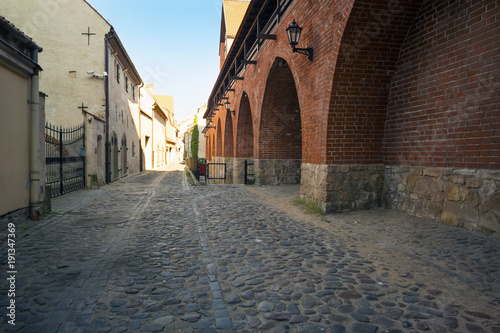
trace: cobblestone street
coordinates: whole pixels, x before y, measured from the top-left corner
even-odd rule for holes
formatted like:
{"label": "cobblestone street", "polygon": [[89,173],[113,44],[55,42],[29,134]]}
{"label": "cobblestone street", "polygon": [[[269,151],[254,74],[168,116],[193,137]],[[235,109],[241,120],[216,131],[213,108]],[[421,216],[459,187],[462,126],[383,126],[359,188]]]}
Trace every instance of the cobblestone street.
{"label": "cobblestone street", "polygon": [[[292,199],[298,196],[299,186],[266,187],[235,185],[190,186],[183,165],[175,165],[126,178],[96,190],[81,190],[53,200],[51,215],[40,221],[16,221],[15,326],[9,324],[7,272],[4,268],[1,304],[3,310],[0,332],[299,332],[303,333],[338,332],[370,333],[379,332],[477,332],[500,333],[500,241],[498,236],[469,232],[389,210],[373,210],[342,214],[314,215],[304,213],[303,208],[292,204]],[[6,266],[7,243],[4,238],[2,267]]]}

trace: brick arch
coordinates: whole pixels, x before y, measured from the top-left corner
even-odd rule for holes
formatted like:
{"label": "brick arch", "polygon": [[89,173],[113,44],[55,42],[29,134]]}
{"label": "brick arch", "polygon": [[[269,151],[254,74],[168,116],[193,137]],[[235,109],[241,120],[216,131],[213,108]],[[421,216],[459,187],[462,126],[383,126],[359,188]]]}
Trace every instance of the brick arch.
{"label": "brick arch", "polygon": [[266,84],[261,110],[259,139],[258,158],[263,159],[295,159],[300,160],[302,156],[302,144],[301,121],[300,109],[296,86],[292,72],[287,62],[282,58],[277,57],[274,62],[269,72]]}
{"label": "brick arch", "polygon": [[216,148],[215,157],[222,157],[223,143],[222,139],[221,122],[220,118],[219,117],[217,126],[216,143]]}
{"label": "brick arch", "polygon": [[236,139],[238,148],[235,153],[235,157],[244,158],[252,158],[254,155],[254,143],[253,126],[252,115],[249,97],[246,92],[243,92],[240,102],[239,106],[237,124]]}
{"label": "brick arch", "polygon": [[376,2],[369,0],[356,0],[352,8],[343,34],[335,69],[328,112],[327,149],[327,164],[381,164],[383,160],[383,145],[385,118],[391,85],[391,81],[397,68],[398,57],[403,43],[410,27],[423,1],[405,0],[394,2]]}
{"label": "brick arch", "polygon": [[233,129],[232,114],[228,112],[226,115],[225,121],[224,138],[224,157],[233,157],[234,155],[233,133]]}

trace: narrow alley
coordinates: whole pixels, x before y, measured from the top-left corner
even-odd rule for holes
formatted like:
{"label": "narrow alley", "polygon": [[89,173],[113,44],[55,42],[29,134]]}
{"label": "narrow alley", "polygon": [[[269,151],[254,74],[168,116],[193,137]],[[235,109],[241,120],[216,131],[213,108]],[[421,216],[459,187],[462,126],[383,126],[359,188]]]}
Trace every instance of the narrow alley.
{"label": "narrow alley", "polygon": [[[500,250],[498,236],[469,232],[388,210],[370,210],[351,213],[322,215],[306,214],[301,206],[292,204],[292,199],[298,196],[298,186],[262,186],[224,185],[194,186],[189,184],[183,165],[173,164],[156,171],[148,171],[93,190],[82,190],[52,200],[52,215],[37,222],[15,222],[15,282],[2,278],[2,295],[8,295],[9,283],[15,287],[15,317],[3,315],[0,324],[2,332],[292,332],[310,333],[321,332],[477,332],[500,333]],[[4,241],[2,257],[6,268],[8,242]],[[3,309],[8,308],[10,299],[0,300]]]}

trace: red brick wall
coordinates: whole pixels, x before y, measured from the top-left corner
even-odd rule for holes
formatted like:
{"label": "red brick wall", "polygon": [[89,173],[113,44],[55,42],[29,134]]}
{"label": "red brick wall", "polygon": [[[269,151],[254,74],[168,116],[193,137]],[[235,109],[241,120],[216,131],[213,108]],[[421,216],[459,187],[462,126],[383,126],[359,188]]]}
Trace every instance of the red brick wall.
{"label": "red brick wall", "polygon": [[357,0],[351,12],[342,38],[342,42],[336,66],[329,109],[328,126],[327,163],[332,164],[382,164],[383,156],[382,144],[384,136],[385,117],[392,76],[395,70],[399,52],[409,26],[419,7],[418,1],[393,2],[365,0],[361,1]]}
{"label": "red brick wall", "polygon": [[220,44],[219,50],[220,62],[220,67],[221,69],[223,65],[225,60],[225,43],[223,42],[221,43]]}
{"label": "red brick wall", "polygon": [[216,155],[216,144],[217,140],[214,133],[212,133],[211,146],[211,150],[210,157],[211,161]]}
{"label": "red brick wall", "polygon": [[[237,114],[231,127],[235,156],[250,156],[245,147],[239,145],[240,135],[233,131],[249,121],[238,118],[250,113],[240,112],[250,106],[253,141],[253,157],[258,158],[279,158],[279,151],[285,151],[287,142],[276,140],[277,131],[269,130],[268,110],[285,101],[279,101],[282,93],[287,92],[289,80],[273,80],[277,76],[273,65],[279,57],[289,65],[289,75],[293,80],[300,112],[301,153],[302,163],[325,164],[402,164],[500,169],[500,133],[498,112],[500,82],[499,62],[500,18],[498,1],[439,0],[435,1],[401,0],[374,1],[370,0],[331,0],[317,1],[295,0],[283,15],[279,24],[272,32],[277,35],[277,40],[265,40],[256,57],[257,65],[248,65],[242,81],[237,81],[228,97]],[[304,28],[299,47],[314,46],[314,61],[309,61],[306,56],[291,52],[286,35],[286,29],[293,19]],[[221,131],[213,141],[218,147],[225,136],[225,111],[218,111],[214,119]],[[244,93],[248,94],[248,102],[242,98]],[[296,135],[300,132],[296,128],[291,135]],[[217,148],[217,157],[224,153]]]}
{"label": "red brick wall", "polygon": [[205,152],[206,159],[209,160],[211,159],[211,138],[209,135],[206,139]]}
{"label": "red brick wall", "polygon": [[[244,91],[247,93],[252,115],[252,131],[254,138],[253,157],[258,158],[300,158],[299,151],[303,162],[308,163],[326,163],[326,116],[333,76],[336,54],[334,44],[339,42],[337,30],[339,25],[345,24],[341,16],[336,13],[346,5],[342,1],[334,0],[327,0],[322,2],[304,1],[296,0],[284,14],[279,24],[271,33],[278,35],[276,40],[265,40],[256,57],[257,65],[248,65],[243,75],[245,79],[234,84],[236,91],[228,94],[231,105],[235,107],[237,114],[235,122],[239,123],[240,105]],[[261,118],[266,87],[271,68],[277,58],[283,58],[288,65],[294,84],[298,101],[301,129],[297,128],[293,131],[295,136],[300,133],[302,137],[302,149],[294,149],[295,156],[267,153],[259,145],[270,141],[261,138],[261,129],[268,128],[260,123],[265,121]],[[309,61],[307,57],[296,53],[292,53],[286,34],[286,29],[294,18],[304,28],[299,47],[314,46],[314,61]],[[223,111],[218,111],[214,118],[214,123],[220,118],[225,129]],[[279,143],[275,143],[274,148],[278,152],[288,142],[284,140]],[[277,89],[274,98],[279,98],[280,93],[287,90],[289,86],[284,86]],[[235,155],[243,154],[237,145]],[[272,98],[270,94],[267,99],[267,103],[273,104]],[[233,139],[238,140],[237,135],[233,134]],[[209,131],[215,134],[215,129]]]}
{"label": "red brick wall", "polygon": [[500,124],[499,120],[500,86],[500,9],[497,1],[432,1],[426,3],[410,29],[399,56],[398,67],[393,79],[387,114],[386,136],[384,142],[384,162],[388,164],[404,164],[425,166],[500,169]]}

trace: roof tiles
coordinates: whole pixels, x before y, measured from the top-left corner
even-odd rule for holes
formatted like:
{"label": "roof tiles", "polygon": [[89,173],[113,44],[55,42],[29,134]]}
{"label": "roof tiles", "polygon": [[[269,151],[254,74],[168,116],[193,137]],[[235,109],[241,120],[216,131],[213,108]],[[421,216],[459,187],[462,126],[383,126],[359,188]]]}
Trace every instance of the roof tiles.
{"label": "roof tiles", "polygon": [[243,18],[249,5],[250,1],[228,0],[223,0],[223,8],[225,20],[226,29],[226,33],[228,37],[234,38],[239,28]]}

